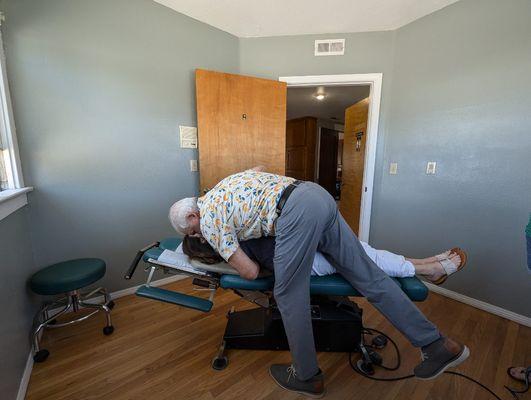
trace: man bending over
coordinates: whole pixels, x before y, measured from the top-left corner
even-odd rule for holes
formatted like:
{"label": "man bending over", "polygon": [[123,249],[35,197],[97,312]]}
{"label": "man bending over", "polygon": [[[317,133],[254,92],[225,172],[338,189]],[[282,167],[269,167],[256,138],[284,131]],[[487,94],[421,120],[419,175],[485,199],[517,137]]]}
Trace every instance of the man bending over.
{"label": "man bending over", "polygon": [[246,255],[239,246],[239,241],[268,236],[275,236],[274,267],[275,280],[274,295],[281,314],[293,360],[293,365],[271,365],[270,373],[275,382],[285,389],[316,397],[324,396],[324,376],[318,365],[312,330],[310,308],[310,275],[315,254],[318,249],[342,276],[365,297],[415,346],[422,349],[423,360],[413,371],[419,379],[433,379],[448,368],[462,363],[470,354],[467,347],[445,336],[429,321],[392,280],[368,257],[359,241],[339,212],[335,201],[325,189],[315,183],[296,181],[292,178],[263,172],[255,169],[228,176],[202,197],[181,199],[170,208],[170,219],[175,229],[183,235],[203,236],[218,253],[246,279],[256,279],[260,267]]}

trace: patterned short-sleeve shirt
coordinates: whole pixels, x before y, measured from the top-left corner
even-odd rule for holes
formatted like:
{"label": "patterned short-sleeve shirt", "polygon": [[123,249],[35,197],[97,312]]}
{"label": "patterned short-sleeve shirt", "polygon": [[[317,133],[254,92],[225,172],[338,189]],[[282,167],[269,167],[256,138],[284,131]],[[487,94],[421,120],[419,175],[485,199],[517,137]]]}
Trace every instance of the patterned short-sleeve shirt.
{"label": "patterned short-sleeve shirt", "polygon": [[198,206],[200,210],[200,227],[203,236],[210,244],[227,261],[239,246],[237,242],[264,236],[274,236],[274,224],[277,217],[276,209],[277,203],[283,191],[290,183],[294,182],[293,178],[262,172],[248,170],[231,176],[224,179],[202,197],[198,199]]}

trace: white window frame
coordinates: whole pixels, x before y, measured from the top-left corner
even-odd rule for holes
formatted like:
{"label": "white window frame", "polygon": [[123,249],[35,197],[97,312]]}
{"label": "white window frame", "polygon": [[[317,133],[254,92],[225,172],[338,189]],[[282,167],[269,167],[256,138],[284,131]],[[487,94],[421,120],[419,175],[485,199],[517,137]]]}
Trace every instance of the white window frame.
{"label": "white window frame", "polygon": [[[25,187],[22,174],[18,145],[8,82],[6,70],[6,62],[3,41],[1,31],[0,34],[0,134],[1,144],[0,151],[4,153],[4,160],[8,182],[8,189],[0,192],[0,221],[12,213],[27,204],[27,193],[33,189],[30,187]],[[3,15],[0,15],[0,26],[3,19]]]}

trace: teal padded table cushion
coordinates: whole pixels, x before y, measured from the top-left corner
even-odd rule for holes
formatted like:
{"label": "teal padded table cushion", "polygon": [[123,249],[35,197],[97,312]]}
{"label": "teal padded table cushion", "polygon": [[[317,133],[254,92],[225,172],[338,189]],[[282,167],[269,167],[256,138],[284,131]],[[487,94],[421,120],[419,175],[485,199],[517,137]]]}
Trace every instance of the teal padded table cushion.
{"label": "teal padded table cushion", "polygon": [[402,289],[411,300],[420,302],[426,300],[430,291],[428,289],[421,280],[414,276],[415,277],[397,278],[392,278],[399,283]]}
{"label": "teal padded table cushion", "polygon": [[62,262],[48,266],[35,273],[30,279],[30,286],[33,292],[42,295],[55,295],[72,291],[88,286],[102,278],[105,274],[106,270],[106,265],[103,260],[95,258],[81,258]]}
{"label": "teal padded table cushion", "polygon": [[179,245],[182,241],[182,239],[178,237],[171,237],[161,241],[158,247],[151,248],[144,253],[143,257],[143,261],[146,262],[151,258],[156,260],[162,254],[163,250],[168,250],[175,251]]}
{"label": "teal padded table cushion", "polygon": [[[310,290],[311,294],[315,294],[337,296],[353,296],[362,297],[362,295],[355,289],[339,274],[335,274],[324,276],[311,276]],[[251,281],[234,275],[222,275],[220,281],[220,286],[226,289],[272,291],[274,286],[274,277],[260,278]],[[428,295],[428,289],[417,277],[410,278],[392,278],[401,288],[412,301],[424,301]]]}

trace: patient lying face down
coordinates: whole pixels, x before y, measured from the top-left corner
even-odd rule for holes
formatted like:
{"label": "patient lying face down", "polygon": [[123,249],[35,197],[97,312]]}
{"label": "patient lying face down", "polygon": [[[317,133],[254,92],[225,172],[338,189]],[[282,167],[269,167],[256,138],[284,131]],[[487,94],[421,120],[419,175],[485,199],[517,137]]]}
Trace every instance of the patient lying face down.
{"label": "patient lying face down", "polygon": [[[447,276],[446,270],[443,263],[452,263],[457,272],[463,260],[459,254],[463,251],[457,249],[449,250],[441,254],[422,259],[409,258],[383,250],[378,250],[361,241],[362,246],[367,254],[375,263],[381,269],[390,276],[401,278],[419,275],[424,277],[434,283],[438,283]],[[240,242],[240,248],[245,252],[247,256],[260,265],[260,267],[270,271],[274,270],[275,237],[264,237]],[[191,258],[206,264],[213,264],[225,261],[220,256],[205,239],[201,237],[185,236],[183,242],[183,252]],[[335,274],[336,270],[323,254],[317,251],[312,265],[311,275],[321,276]]]}

